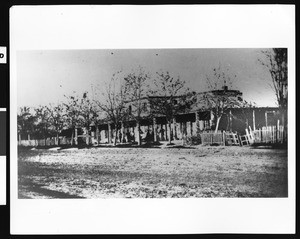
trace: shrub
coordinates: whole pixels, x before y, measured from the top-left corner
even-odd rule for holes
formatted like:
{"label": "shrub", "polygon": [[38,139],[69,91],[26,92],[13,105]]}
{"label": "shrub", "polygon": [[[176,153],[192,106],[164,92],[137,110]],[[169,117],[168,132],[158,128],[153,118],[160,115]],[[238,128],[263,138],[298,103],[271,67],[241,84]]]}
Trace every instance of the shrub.
{"label": "shrub", "polygon": [[190,144],[191,145],[200,145],[202,143],[201,138],[201,136],[199,135],[194,136],[188,137],[188,141]]}

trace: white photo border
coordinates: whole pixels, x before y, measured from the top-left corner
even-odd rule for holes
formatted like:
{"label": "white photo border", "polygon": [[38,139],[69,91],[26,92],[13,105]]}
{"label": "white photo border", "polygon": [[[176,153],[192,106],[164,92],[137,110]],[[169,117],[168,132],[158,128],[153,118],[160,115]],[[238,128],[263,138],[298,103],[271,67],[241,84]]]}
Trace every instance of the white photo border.
{"label": "white photo border", "polygon": [[[293,89],[295,89],[295,6],[291,5],[187,5],[125,6],[117,5],[103,6],[83,5],[81,6],[13,6],[10,11],[10,130],[11,230],[11,234],[174,234],[215,233],[295,233],[295,111],[295,97]],[[288,47],[288,83],[289,93],[288,110],[288,198],[232,198],[164,199],[35,199],[17,199],[17,101],[16,52],[20,50],[49,49],[88,49],[195,48],[270,48],[273,47]]]}

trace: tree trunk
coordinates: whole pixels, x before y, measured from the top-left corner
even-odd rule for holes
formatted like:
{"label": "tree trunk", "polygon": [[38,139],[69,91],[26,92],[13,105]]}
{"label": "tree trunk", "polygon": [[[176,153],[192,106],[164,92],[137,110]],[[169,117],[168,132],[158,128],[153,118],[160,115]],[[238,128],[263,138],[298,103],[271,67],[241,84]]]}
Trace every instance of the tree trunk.
{"label": "tree trunk", "polygon": [[120,143],[124,143],[125,141],[125,131],[124,124],[125,123],[121,122],[121,136]]}
{"label": "tree trunk", "polygon": [[71,147],[73,145],[74,135],[74,133],[72,129],[71,140]]}
{"label": "tree trunk", "polygon": [[108,124],[108,144],[112,143],[111,142],[111,126],[112,125]]}
{"label": "tree trunk", "polygon": [[219,117],[218,116],[215,130],[215,134],[216,134],[218,130],[219,124],[221,117]]}
{"label": "tree trunk", "polygon": [[99,144],[99,129],[97,123],[96,125],[96,136],[97,144]]}
{"label": "tree trunk", "polygon": [[118,130],[116,127],[114,130],[115,135],[114,133],[114,140],[113,144],[115,147],[117,143],[117,139],[118,135],[117,137],[118,133],[117,135],[118,131]]}
{"label": "tree trunk", "polygon": [[89,135],[90,137],[89,131],[89,127],[87,127],[86,130],[86,145],[88,145],[89,147],[90,143],[90,139]]}
{"label": "tree trunk", "polygon": [[78,132],[76,127],[75,130],[75,145],[78,145]]}
{"label": "tree trunk", "polygon": [[175,117],[174,117],[171,124],[172,124],[172,134],[173,140],[176,140],[177,138],[177,125]]}
{"label": "tree trunk", "polygon": [[171,132],[171,121],[168,121],[167,125],[168,127],[168,133],[167,131],[168,135],[168,141],[170,145],[172,141],[171,135],[172,137]]}
{"label": "tree trunk", "polygon": [[58,132],[56,137],[57,139],[57,146],[59,146],[59,133]]}
{"label": "tree trunk", "polygon": [[156,118],[153,118],[153,133],[154,139],[153,137],[154,142],[157,142],[157,131]]}
{"label": "tree trunk", "polygon": [[199,113],[197,112],[195,112],[195,116],[196,128],[196,133],[197,137],[200,137],[200,128]]}
{"label": "tree trunk", "polygon": [[139,146],[141,145],[141,141],[140,130],[140,123],[138,120],[136,125],[137,129],[137,142]]}
{"label": "tree trunk", "polygon": [[187,131],[186,122],[183,122],[182,125],[182,145],[185,145],[187,136]]}

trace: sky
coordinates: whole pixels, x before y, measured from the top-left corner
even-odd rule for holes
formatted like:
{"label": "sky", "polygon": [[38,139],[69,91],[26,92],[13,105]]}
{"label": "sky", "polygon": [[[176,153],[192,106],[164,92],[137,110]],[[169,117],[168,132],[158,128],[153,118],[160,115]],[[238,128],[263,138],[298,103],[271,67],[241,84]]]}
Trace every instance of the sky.
{"label": "sky", "polygon": [[35,107],[52,103],[57,103],[64,100],[64,95],[70,95],[74,91],[80,94],[85,91],[91,92],[92,86],[97,86],[101,89],[111,78],[113,74],[121,70],[124,72],[129,72],[137,69],[140,65],[154,77],[156,71],[169,71],[171,75],[178,77],[186,81],[187,86],[193,91],[200,92],[208,90],[206,79],[206,75],[210,75],[214,67],[220,67],[229,72],[230,76],[237,75],[232,81],[231,89],[240,90],[243,94],[243,98],[248,101],[256,103],[257,106],[262,107],[267,106],[272,107],[276,106],[276,99],[275,94],[270,85],[272,82],[269,71],[257,60],[263,56],[260,49],[219,49],[221,48],[211,49],[206,48],[204,49],[109,49],[87,50],[29,50],[17,52],[17,93],[18,107],[28,106]]}

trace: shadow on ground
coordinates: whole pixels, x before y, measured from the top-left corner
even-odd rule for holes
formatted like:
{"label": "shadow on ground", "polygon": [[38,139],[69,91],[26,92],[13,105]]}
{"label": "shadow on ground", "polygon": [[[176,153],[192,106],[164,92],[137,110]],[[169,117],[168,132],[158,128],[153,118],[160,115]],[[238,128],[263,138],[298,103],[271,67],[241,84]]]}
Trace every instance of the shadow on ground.
{"label": "shadow on ground", "polygon": [[[47,189],[42,187],[43,185],[38,184],[30,182],[25,182],[27,183],[22,183],[22,185],[19,185],[19,190],[18,198],[21,199],[26,199],[37,198],[35,197],[30,197],[30,195],[26,195],[25,191],[26,192],[30,192],[30,194],[34,194],[40,196],[38,197],[57,198],[63,199],[72,198],[85,198],[79,196],[53,190]],[[20,189],[23,188],[23,193],[20,193],[21,190]]]}

